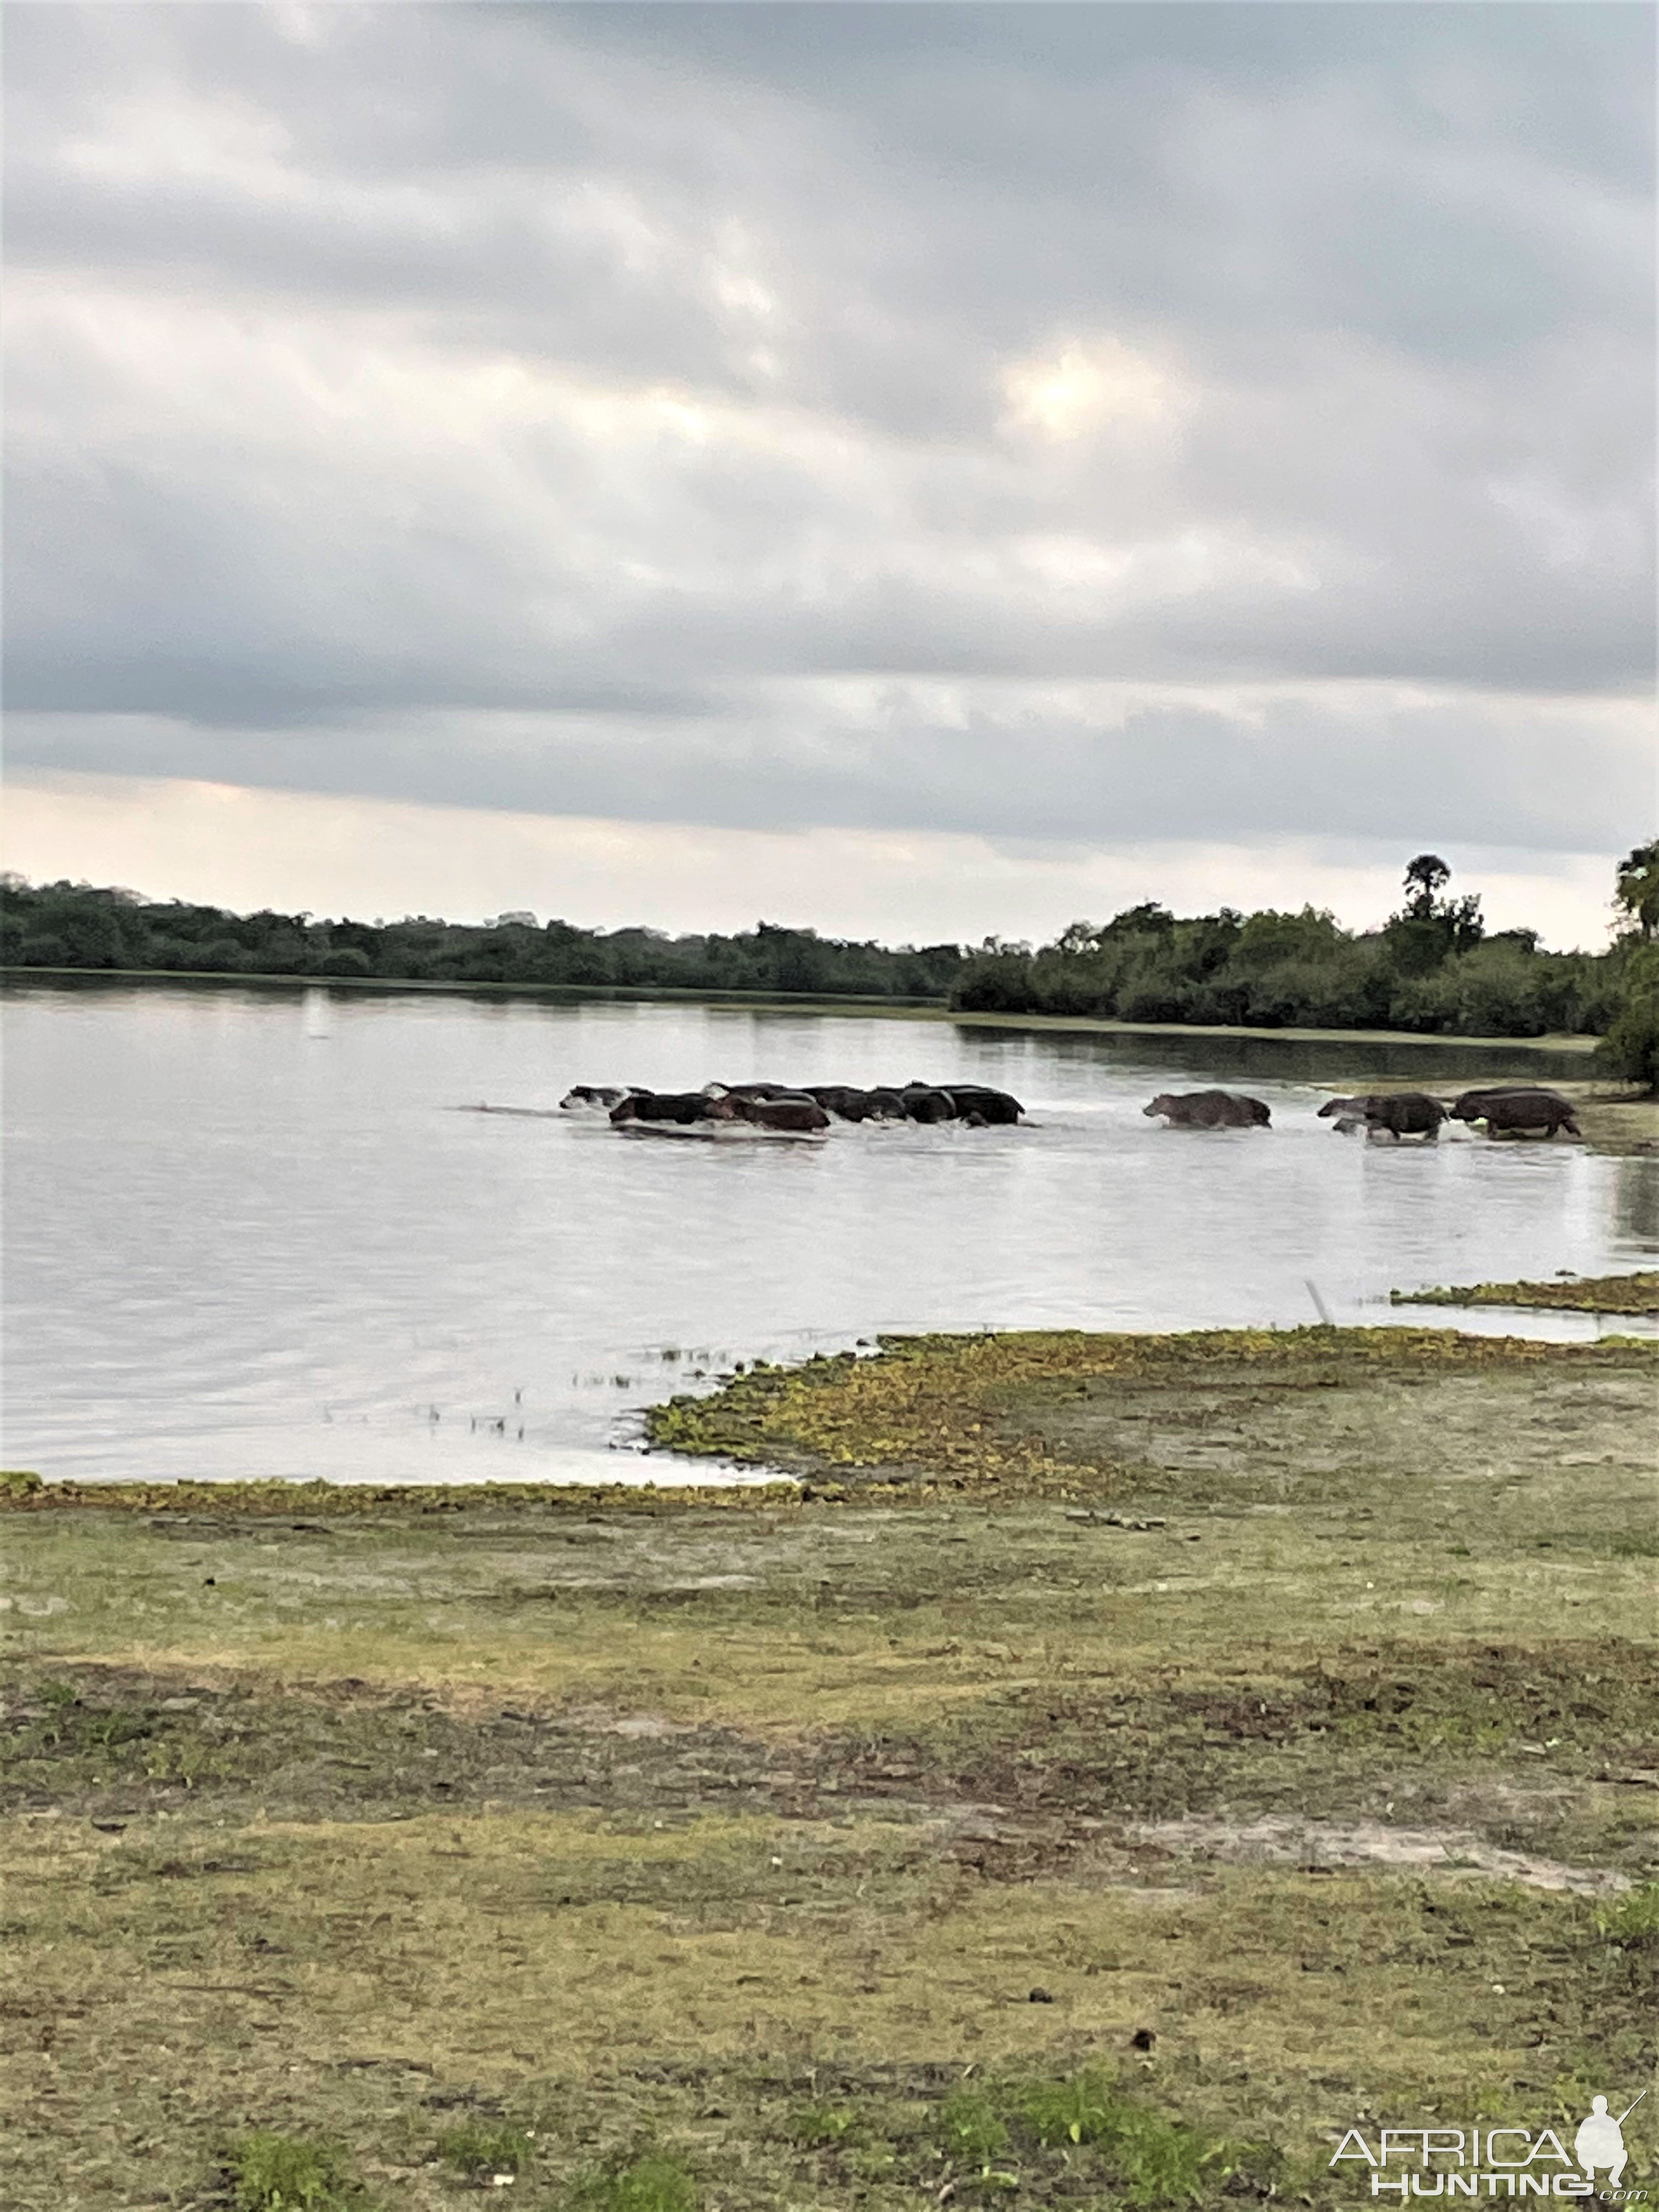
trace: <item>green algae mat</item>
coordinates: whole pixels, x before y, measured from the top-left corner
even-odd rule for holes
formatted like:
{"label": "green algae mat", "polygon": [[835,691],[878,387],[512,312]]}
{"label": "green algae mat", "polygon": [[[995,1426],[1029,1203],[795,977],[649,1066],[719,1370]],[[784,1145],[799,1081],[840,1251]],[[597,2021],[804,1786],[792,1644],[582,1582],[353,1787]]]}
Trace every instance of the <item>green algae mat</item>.
{"label": "green algae mat", "polygon": [[[4,2103],[0,2200],[25,2212],[159,2208],[458,2212],[485,2193],[539,2212],[816,2212],[1001,2203],[1078,2208],[1370,2201],[1332,2156],[1348,2128],[1505,2124],[1565,2134],[1604,2093],[1620,2112],[1652,2077],[1659,1956],[1659,1698],[1656,1698],[1655,1352],[1630,1340],[1554,1346],[1416,1328],[1150,1338],[1061,1334],[906,1340],[869,1358],[755,1372],[659,1415],[659,1437],[793,1477],[750,1491],[344,1492],[228,1485],[73,1492],[16,1479],[0,1494]],[[1659,2162],[1648,2099],[1626,2127],[1637,2187]]]}

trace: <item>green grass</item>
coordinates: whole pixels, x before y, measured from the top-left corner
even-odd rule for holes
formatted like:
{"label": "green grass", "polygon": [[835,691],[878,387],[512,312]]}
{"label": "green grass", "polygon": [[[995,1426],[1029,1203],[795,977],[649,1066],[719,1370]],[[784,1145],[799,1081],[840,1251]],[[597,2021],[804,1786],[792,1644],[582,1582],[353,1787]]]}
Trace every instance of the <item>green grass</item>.
{"label": "green grass", "polygon": [[857,2110],[849,2105],[812,2100],[790,2114],[786,2124],[790,2139],[811,2150],[842,2144],[858,2135],[860,2117]]}
{"label": "green grass", "polygon": [[939,2111],[936,2125],[939,2141],[949,2159],[981,2172],[1008,2147],[1009,2128],[988,2096],[975,2088],[963,2087],[954,2091]]}
{"label": "green grass", "polygon": [[[392,1494],[369,1513],[240,1510],[233,1492],[146,1512],[47,1498],[7,1516],[0,1740],[7,2206],[61,2212],[71,2164],[77,2212],[126,2212],[139,2144],[146,2201],[230,2212],[361,2212],[366,2190],[397,2212],[465,2212],[488,2193],[532,2212],[900,2212],[1012,2200],[1032,2212],[1215,2212],[1265,2197],[1343,2212],[1321,2148],[1359,2114],[1526,2118],[1651,2071],[1659,1960],[1653,1565],[1629,1532],[1652,1527],[1652,1351],[1638,1346],[1539,1346],[1406,1329],[1130,1339],[1069,1333],[912,1342],[875,1361],[743,1377],[713,1409],[799,1438],[829,1498],[553,1510],[516,1492],[434,1513]],[[245,2162],[204,2193],[228,2136]],[[1651,2157],[1644,2104],[1627,2130],[1635,2156]]]}
{"label": "green grass", "polygon": [[1659,1881],[1650,1881],[1629,1892],[1615,1903],[1601,1909],[1596,1916],[1597,1929],[1605,1940],[1625,1948],[1659,1952]]}
{"label": "green grass", "polygon": [[225,2156],[225,2167],[236,2212],[367,2212],[367,2203],[345,2154],[335,2145],[257,2130],[232,2143]]}
{"label": "green grass", "polygon": [[504,2123],[468,2121],[440,2132],[434,2146],[438,2157],[454,2171],[472,2180],[488,2182],[498,2174],[519,2175],[527,2169],[535,2156],[535,2138],[526,2130]]}
{"label": "green grass", "polygon": [[1115,2195],[1137,2206],[1170,2206],[1197,2202],[1210,2181],[1228,2182],[1237,2172],[1264,2179],[1276,2161],[1264,2148],[1233,2145],[1186,2127],[1123,2096],[1109,2077],[1097,2071],[1086,2071],[1068,2079],[1036,2083],[1023,2094],[1020,2114],[1037,2142],[1050,2149],[1071,2146],[1094,2149],[1110,2176]]}
{"label": "green grass", "polygon": [[677,2159],[654,2153],[631,2159],[625,2163],[579,2176],[560,2201],[562,2212],[697,2212],[702,2201],[688,2170]]}

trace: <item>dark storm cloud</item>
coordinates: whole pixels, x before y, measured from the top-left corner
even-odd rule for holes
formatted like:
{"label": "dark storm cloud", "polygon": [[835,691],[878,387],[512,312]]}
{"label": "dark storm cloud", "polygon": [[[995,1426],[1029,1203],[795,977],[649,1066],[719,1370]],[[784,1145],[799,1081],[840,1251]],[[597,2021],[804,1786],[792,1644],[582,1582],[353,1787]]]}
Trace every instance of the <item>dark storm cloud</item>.
{"label": "dark storm cloud", "polygon": [[[1570,702],[1638,693],[1652,672],[1652,17],[1638,7],[611,6],[15,9],[10,35],[12,337],[9,638],[15,759],[663,819],[1066,831],[1082,795],[1090,835],[1388,834],[1389,779],[1435,764],[1456,835],[1520,844],[1618,843],[1642,789],[1643,723]],[[1084,732],[1053,686],[1189,686],[1188,700],[1121,701]],[[956,683],[887,719],[843,688],[880,675]],[[1354,722],[1352,685],[1398,688]]]}

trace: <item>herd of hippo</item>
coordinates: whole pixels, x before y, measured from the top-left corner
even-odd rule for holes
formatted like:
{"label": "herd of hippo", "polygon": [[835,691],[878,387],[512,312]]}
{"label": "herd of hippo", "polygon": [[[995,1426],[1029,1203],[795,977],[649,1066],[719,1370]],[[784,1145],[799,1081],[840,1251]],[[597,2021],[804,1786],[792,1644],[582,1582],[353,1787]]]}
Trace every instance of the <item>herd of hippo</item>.
{"label": "herd of hippo", "polygon": [[938,1123],[957,1121],[971,1128],[1018,1123],[1024,1112],[1019,1102],[1006,1092],[976,1084],[952,1083],[943,1085],[911,1082],[902,1086],[865,1088],[838,1085],[798,1087],[761,1082],[727,1085],[712,1082],[699,1091],[660,1093],[638,1088],[576,1085],[560,1102],[567,1112],[605,1112],[614,1127],[705,1126],[709,1133],[736,1121],[781,1134],[808,1135],[826,1130],[832,1121]]}
{"label": "herd of hippo", "polygon": [[[793,1136],[818,1135],[835,1121],[932,1124],[955,1121],[970,1128],[1015,1124],[1024,1115],[1020,1102],[1005,1091],[974,1083],[913,1083],[867,1089],[840,1085],[793,1087],[774,1083],[710,1084],[694,1092],[657,1092],[635,1086],[574,1086],[560,1102],[565,1113],[604,1113],[614,1127],[666,1131],[675,1127],[712,1135],[740,1122],[758,1131]],[[1398,1142],[1408,1137],[1434,1142],[1445,1120],[1485,1124],[1488,1135],[1581,1133],[1570,1101],[1551,1090],[1519,1085],[1467,1090],[1449,1105],[1426,1094],[1411,1091],[1333,1098],[1317,1110],[1344,1134],[1363,1129],[1369,1139]],[[1272,1115],[1265,1102],[1241,1094],[1212,1088],[1185,1094],[1160,1094],[1142,1109],[1172,1127],[1209,1128],[1269,1127]]]}
{"label": "herd of hippo", "polygon": [[[1343,1134],[1363,1129],[1369,1139],[1398,1142],[1409,1136],[1433,1143],[1443,1121],[1484,1122],[1488,1135],[1581,1133],[1571,1102],[1554,1091],[1534,1086],[1510,1085],[1466,1090],[1448,1106],[1427,1094],[1411,1091],[1332,1098],[1318,1109],[1320,1118],[1331,1119]],[[1260,1100],[1219,1089],[1181,1095],[1161,1094],[1143,1109],[1148,1116],[1161,1115],[1169,1126],[1206,1128],[1270,1126],[1270,1109]]]}

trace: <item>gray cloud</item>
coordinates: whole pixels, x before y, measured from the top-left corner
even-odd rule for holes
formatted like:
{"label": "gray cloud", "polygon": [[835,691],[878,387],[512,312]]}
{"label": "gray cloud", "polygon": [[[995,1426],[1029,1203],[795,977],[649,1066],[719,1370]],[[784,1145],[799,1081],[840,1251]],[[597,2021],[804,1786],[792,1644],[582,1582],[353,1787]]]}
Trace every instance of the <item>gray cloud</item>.
{"label": "gray cloud", "polygon": [[[961,829],[1032,836],[1389,835],[1395,821],[1515,846],[1620,845],[1645,791],[1639,697],[1653,668],[1651,16],[1623,6],[714,6],[19,9],[11,18],[9,685],[15,760],[663,820]],[[1095,726],[1063,687],[1119,687]]]}
{"label": "gray cloud", "polygon": [[1537,702],[1475,694],[1400,698],[1386,685],[1190,695],[949,680],[764,684],[669,719],[609,702],[588,711],[290,716],[283,725],[211,726],[153,715],[15,715],[10,744],[14,763],[409,798],[438,805],[489,804],[516,811],[742,829],[919,829],[1097,847],[1165,836],[1256,842],[1281,834],[1287,790],[1327,837],[1503,844],[1515,850],[1593,851],[1618,844],[1651,794],[1651,754],[1644,732],[1579,701]]}

